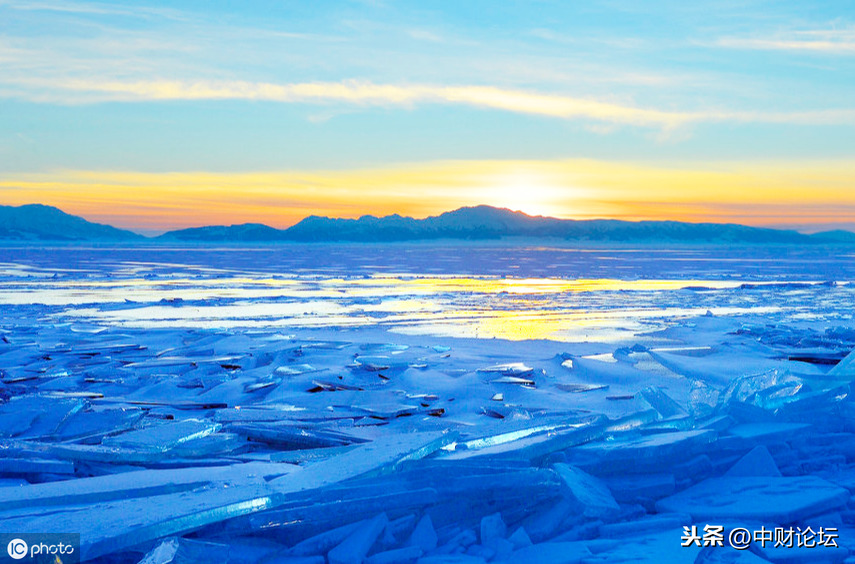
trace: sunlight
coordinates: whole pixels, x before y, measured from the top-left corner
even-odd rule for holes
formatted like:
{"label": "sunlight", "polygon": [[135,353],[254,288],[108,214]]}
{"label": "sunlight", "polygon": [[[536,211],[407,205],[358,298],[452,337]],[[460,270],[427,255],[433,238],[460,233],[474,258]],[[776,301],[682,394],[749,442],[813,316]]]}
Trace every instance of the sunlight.
{"label": "sunlight", "polygon": [[566,200],[571,188],[555,186],[550,184],[548,179],[545,175],[528,172],[501,177],[490,189],[484,200],[495,206],[522,212],[532,216],[567,217],[567,211]]}

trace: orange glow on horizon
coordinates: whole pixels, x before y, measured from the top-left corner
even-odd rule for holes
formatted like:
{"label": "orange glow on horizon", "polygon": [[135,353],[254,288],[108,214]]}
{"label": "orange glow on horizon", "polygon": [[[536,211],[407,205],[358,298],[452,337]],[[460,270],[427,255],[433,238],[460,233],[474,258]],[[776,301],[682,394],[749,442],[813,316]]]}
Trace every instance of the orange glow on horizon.
{"label": "orange glow on horizon", "polygon": [[368,214],[377,215],[399,214],[422,218],[465,206],[484,204],[518,210],[529,214],[579,219],[606,218],[630,220],[661,219],[694,222],[728,222],[761,225],[845,223],[851,221],[855,207],[855,164],[849,161],[777,163],[701,163],[694,166],[666,167],[578,159],[558,161],[448,161],[356,170],[229,173],[194,172],[178,173],[156,173],[93,171],[60,171],[51,173],[8,175],[0,181],[0,203],[12,206],[40,202],[95,221],[132,229],[158,231],[206,225],[261,223],[284,229],[311,214],[353,218]]}

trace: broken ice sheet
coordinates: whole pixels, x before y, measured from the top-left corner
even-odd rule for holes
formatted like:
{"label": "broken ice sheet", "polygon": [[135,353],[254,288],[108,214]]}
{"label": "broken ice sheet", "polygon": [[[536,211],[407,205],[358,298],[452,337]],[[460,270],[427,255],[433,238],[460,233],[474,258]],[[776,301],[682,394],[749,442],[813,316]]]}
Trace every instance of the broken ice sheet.
{"label": "broken ice sheet", "polygon": [[50,474],[71,475],[75,473],[74,464],[68,461],[37,459],[11,458],[0,458],[0,475],[5,476],[16,476],[34,474]]}
{"label": "broken ice sheet", "polygon": [[668,418],[680,415],[686,415],[686,411],[663,391],[662,388],[655,386],[650,386],[641,390],[641,394],[648,403],[664,418]]}
{"label": "broken ice sheet", "polygon": [[519,385],[525,387],[535,387],[535,381],[529,379],[516,376],[504,376],[499,378],[491,380],[491,383],[498,384],[512,384]]}
{"label": "broken ice sheet", "polygon": [[106,446],[114,446],[124,448],[160,452],[168,450],[188,441],[202,438],[217,432],[223,426],[219,423],[193,419],[188,419],[182,421],[157,424],[131,431],[112,437],[105,438],[101,443]]}
{"label": "broken ice sheet", "polygon": [[510,422],[506,419],[502,419],[502,425],[494,429],[494,433],[468,439],[447,449],[448,455],[444,452],[442,456],[450,460],[462,460],[483,457],[503,456],[537,461],[551,453],[589,442],[602,436],[606,429],[607,417],[597,415],[579,418],[575,420],[552,423],[546,422],[538,424],[534,422]]}
{"label": "broken ice sheet", "polygon": [[608,390],[610,385],[604,384],[594,384],[572,383],[555,383],[554,387],[562,391],[573,393],[579,393],[603,390]]}
{"label": "broken ice sheet", "polygon": [[85,407],[85,402],[79,399],[53,398],[42,395],[16,396],[0,406],[0,436],[7,437],[38,437],[52,434],[65,421]]}
{"label": "broken ice sheet", "polygon": [[621,538],[619,542],[615,541],[604,545],[599,545],[597,553],[580,561],[586,564],[659,564],[666,562],[676,564],[694,564],[703,548],[693,545],[686,547],[680,547],[680,538],[683,533],[682,529],[676,528],[665,531],[658,529],[647,531],[637,535]]}
{"label": "broken ice sheet", "polygon": [[597,478],[588,474],[578,468],[562,463],[553,465],[553,468],[562,480],[562,484],[566,492],[565,497],[573,502],[585,516],[598,518],[610,515],[616,515],[619,511],[618,505],[607,486]]}
{"label": "broken ice sheet", "polygon": [[534,369],[521,362],[501,364],[482,368],[478,368],[478,372],[485,373],[498,373],[507,376],[522,376],[531,375]]}
{"label": "broken ice sheet", "polygon": [[249,544],[243,543],[236,539],[232,539],[229,543],[205,541],[183,537],[172,537],[161,542],[154,548],[146,554],[139,564],[193,564],[199,562],[232,562],[239,561],[244,562],[257,561],[271,557],[276,551],[282,551],[285,547],[271,543],[262,544],[258,543]]}
{"label": "broken ice sheet", "polygon": [[688,459],[692,453],[699,453],[711,442],[716,439],[716,433],[709,430],[691,430],[670,432],[619,440],[594,442],[576,447],[567,452],[570,462],[589,472],[600,472],[604,474],[632,473],[647,470],[667,464],[671,461]]}
{"label": "broken ice sheet", "polygon": [[[78,444],[71,442],[54,443],[50,442],[37,442],[32,440],[20,441],[7,440],[2,445],[5,451],[16,456],[36,456],[40,458],[122,465],[145,465],[152,467],[174,464],[173,460],[180,458],[196,458],[230,452],[241,447],[245,439],[230,433],[217,433],[174,444],[167,448],[126,448],[108,444]],[[203,464],[200,460],[194,464]]]}
{"label": "broken ice sheet", "polygon": [[388,523],[388,519],[385,513],[381,514],[359,527],[337,546],[328,553],[329,564],[360,564],[364,559],[371,548]]}
{"label": "broken ice sheet", "polygon": [[783,524],[801,521],[807,517],[824,513],[844,506],[849,499],[849,491],[814,476],[779,477],[765,476],[728,476],[723,478],[708,479],[688,489],[658,501],[656,506],[659,511],[689,512],[696,521],[728,520],[732,522],[743,521],[754,521],[764,523]]}
{"label": "broken ice sheet", "polygon": [[245,437],[251,441],[265,443],[284,450],[295,450],[344,446],[356,443],[366,442],[364,439],[333,430],[302,427],[290,421],[282,421],[266,423],[262,422],[231,424],[226,429]]}
{"label": "broken ice sheet", "polygon": [[361,411],[374,417],[388,419],[410,415],[419,410],[419,406],[415,405],[410,405],[391,402],[379,402],[368,405],[353,405],[353,409]]}
{"label": "broken ice sheet", "polygon": [[241,360],[244,356],[201,357],[173,356],[165,356],[126,364],[124,368],[143,370],[141,369],[176,367],[188,367],[203,364],[228,364],[235,363]]}
{"label": "broken ice sheet", "polygon": [[290,495],[331,485],[356,476],[381,474],[408,460],[423,458],[456,438],[451,433],[410,433],[403,435],[379,438],[333,458],[312,464],[294,472],[268,481],[259,478],[256,471],[242,479],[211,483],[192,490],[131,499],[125,499],[68,507],[64,511],[34,515],[27,509],[4,513],[4,526],[21,533],[49,530],[72,530],[81,532],[81,558],[86,559],[122,551],[165,536],[185,533],[209,524],[275,507],[287,502]]}
{"label": "broken ice sheet", "polygon": [[248,463],[208,468],[193,467],[163,470],[140,470],[67,481],[36,484],[21,488],[0,488],[0,502],[5,511],[20,508],[34,510],[39,507],[74,505],[159,495],[191,490],[211,482],[222,481],[242,482],[280,476],[300,469],[288,464],[280,464],[252,462]]}
{"label": "broken ice sheet", "polygon": [[138,408],[104,408],[77,412],[64,421],[56,433],[56,437],[64,439],[88,437],[94,435],[100,435],[113,434],[130,429],[141,420],[144,414],[143,410]]}
{"label": "broken ice sheet", "polygon": [[274,371],[274,374],[280,376],[292,376],[321,371],[308,364],[292,364],[277,367]]}
{"label": "broken ice sheet", "polygon": [[279,385],[278,382],[270,380],[271,381],[262,381],[250,384],[244,385],[244,391],[248,393],[252,393]]}
{"label": "broken ice sheet", "polygon": [[270,404],[268,405],[261,405],[237,406],[232,408],[217,410],[214,415],[214,420],[223,423],[230,422],[253,421],[278,421],[288,417],[307,412],[306,408],[287,404]]}
{"label": "broken ice sheet", "polygon": [[408,345],[388,343],[364,343],[359,346],[359,350],[366,351],[377,353],[378,352],[393,354],[398,354],[408,350],[410,348]]}
{"label": "broken ice sheet", "polygon": [[[273,533],[275,529],[281,529],[281,534],[286,536],[297,526],[311,530],[336,528],[354,520],[368,518],[378,515],[388,510],[397,515],[411,511],[421,511],[437,503],[437,490],[429,488],[405,488],[396,487],[395,483],[387,484],[379,482],[368,486],[358,486],[325,488],[306,498],[297,496],[281,509],[273,509],[248,518],[248,527],[253,530],[262,529]],[[230,531],[238,532],[246,528],[246,523],[232,523],[226,528]]]}

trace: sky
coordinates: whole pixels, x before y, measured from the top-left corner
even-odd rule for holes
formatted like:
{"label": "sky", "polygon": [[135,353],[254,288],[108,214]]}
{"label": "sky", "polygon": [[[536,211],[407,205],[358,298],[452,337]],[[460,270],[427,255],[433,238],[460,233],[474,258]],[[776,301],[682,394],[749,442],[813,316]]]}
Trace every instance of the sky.
{"label": "sky", "polygon": [[0,204],[45,203],[89,219],[150,234],[191,226],[256,222],[284,228],[311,214],[344,217],[398,213],[422,218],[467,205],[487,204],[555,217],[730,222],[814,231],[855,227],[855,7],[851,1],[786,2],[742,0],[686,1],[464,1],[397,2],[381,0],[324,1],[210,0],[99,2],[60,0],[0,0]]}

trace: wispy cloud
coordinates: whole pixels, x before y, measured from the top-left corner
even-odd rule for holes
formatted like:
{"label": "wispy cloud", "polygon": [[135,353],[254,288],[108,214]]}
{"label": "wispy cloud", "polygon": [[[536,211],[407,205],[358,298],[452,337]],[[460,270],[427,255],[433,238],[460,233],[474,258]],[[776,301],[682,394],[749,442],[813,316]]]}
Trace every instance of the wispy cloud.
{"label": "wispy cloud", "polygon": [[855,27],[840,29],[804,30],[768,37],[727,37],[717,40],[716,45],[723,47],[739,49],[805,52],[839,54],[855,54]]}
{"label": "wispy cloud", "polygon": [[23,1],[17,0],[0,0],[0,6],[12,9],[26,11],[44,11],[73,14],[94,15],[119,15],[139,18],[158,17],[164,17],[174,19],[184,19],[184,15],[179,11],[166,8],[157,8],[148,6],[134,5],[127,7],[119,5],[94,2],[81,2],[61,0],[27,0]]}
{"label": "wispy cloud", "polygon": [[443,37],[436,33],[428,30],[420,29],[412,29],[407,31],[407,35],[413,39],[430,42],[441,43],[445,41]]}
{"label": "wispy cloud", "polygon": [[[670,128],[692,120],[692,114],[641,108],[581,98],[490,86],[470,85],[448,86],[377,84],[365,81],[317,82],[284,84],[240,81],[139,81],[131,82],[111,81],[65,80],[47,84],[39,81],[20,81],[29,86],[48,87],[54,94],[47,94],[47,100],[55,95],[56,90],[89,94],[89,101],[228,100],[250,100],[286,103],[341,103],[368,106],[386,106],[411,107],[426,103],[448,103],[565,119],[584,119],[629,125]],[[70,101],[86,101],[85,97]]]}
{"label": "wispy cloud", "polygon": [[[452,104],[569,120],[586,120],[604,123],[658,128],[667,130],[694,123],[725,122],[818,125],[855,124],[855,110],[847,108],[789,112],[732,111],[724,110],[694,111],[669,111],[632,106],[564,95],[480,85],[456,85],[452,86],[379,84],[354,80],[338,82],[275,83],[239,81],[99,81],[71,79],[46,83],[42,81],[17,81],[21,85],[48,89],[35,100],[71,103],[114,101],[135,102],[177,100],[243,100],[285,103],[345,104],[350,105],[413,108],[421,104]],[[79,94],[68,98],[60,92]]]}

